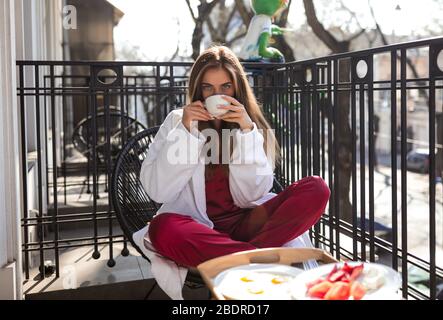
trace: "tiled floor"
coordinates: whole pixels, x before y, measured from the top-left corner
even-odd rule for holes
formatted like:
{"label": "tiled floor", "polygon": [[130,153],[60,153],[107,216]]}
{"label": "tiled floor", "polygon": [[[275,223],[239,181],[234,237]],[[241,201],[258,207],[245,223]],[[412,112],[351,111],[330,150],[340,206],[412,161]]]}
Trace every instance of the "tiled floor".
{"label": "tiled floor", "polygon": [[[157,286],[153,288],[155,282],[152,275],[148,261],[140,256],[132,247],[128,246],[131,255],[124,257],[120,255],[123,244],[114,244],[114,253],[119,255],[114,258],[116,263],[114,267],[108,267],[109,248],[105,246],[99,246],[101,257],[96,260],[91,257],[94,248],[88,247],[82,247],[64,251],[60,255],[60,277],[56,279],[55,275],[40,279],[37,268],[31,269],[31,277],[24,285],[24,292],[27,299],[145,299],[149,291],[153,289],[148,299],[168,299],[167,295]],[[193,299],[207,299],[209,294],[206,288],[195,290],[184,288],[184,298]]]}
{"label": "tiled floor", "polygon": [[[110,284],[95,286],[84,287],[76,289],[59,291],[59,290],[27,295],[25,299],[32,300],[166,300],[170,298],[156,285],[153,279],[144,280],[121,282]],[[184,300],[204,300],[209,298],[209,292],[206,288],[192,289],[185,287],[183,291]]]}

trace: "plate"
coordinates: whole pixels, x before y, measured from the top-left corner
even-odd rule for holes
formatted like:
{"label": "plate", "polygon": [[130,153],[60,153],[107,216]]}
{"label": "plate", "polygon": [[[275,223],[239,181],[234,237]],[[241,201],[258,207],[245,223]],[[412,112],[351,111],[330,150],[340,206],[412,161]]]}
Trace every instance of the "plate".
{"label": "plate", "polygon": [[221,294],[227,299],[240,300],[287,300],[292,299],[290,291],[290,283],[304,270],[286,265],[272,264],[251,264],[234,267],[225,270],[215,277],[214,282],[214,289]]}
{"label": "plate", "polygon": [[[397,292],[401,285],[401,278],[400,274],[391,268],[381,264],[373,263],[364,263],[363,274],[356,280],[367,286],[367,291],[362,300],[394,300],[399,299]],[[298,275],[290,284],[290,291],[293,298],[299,300],[320,300],[317,298],[312,298],[306,295],[307,289],[306,284],[321,277],[326,277],[336,264],[340,267],[345,263],[332,263],[320,266],[320,267],[306,271]],[[346,262],[351,266],[359,265],[363,262]]]}

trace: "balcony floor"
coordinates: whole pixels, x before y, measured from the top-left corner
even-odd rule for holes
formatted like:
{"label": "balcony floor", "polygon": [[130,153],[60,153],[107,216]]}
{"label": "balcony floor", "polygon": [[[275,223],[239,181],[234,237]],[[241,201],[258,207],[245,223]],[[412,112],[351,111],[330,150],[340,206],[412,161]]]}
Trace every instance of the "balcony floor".
{"label": "balcony floor", "polygon": [[[129,246],[130,255],[125,257],[119,255],[124,245],[118,242],[114,247],[116,265],[112,268],[107,266],[109,247],[103,245],[99,247],[101,255],[97,261],[91,257],[93,247],[83,247],[63,251],[60,255],[60,277],[56,279],[55,274],[41,280],[37,268],[31,269],[30,280],[25,282],[23,288],[26,299],[74,300],[81,299],[120,299],[141,300],[145,299],[148,292],[153,288],[155,281],[150,270],[150,264],[136,252],[136,250]],[[183,293],[185,299],[206,299],[210,296],[207,288],[193,289],[185,287]],[[169,299],[167,295],[156,285],[148,299]],[[46,259],[51,259],[48,252]]]}

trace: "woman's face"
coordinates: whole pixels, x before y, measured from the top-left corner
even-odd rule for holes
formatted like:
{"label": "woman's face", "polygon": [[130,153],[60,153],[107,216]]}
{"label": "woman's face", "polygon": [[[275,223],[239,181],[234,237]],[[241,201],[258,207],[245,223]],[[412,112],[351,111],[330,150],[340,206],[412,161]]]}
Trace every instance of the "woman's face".
{"label": "woman's face", "polygon": [[222,94],[228,96],[234,96],[235,92],[234,85],[231,78],[229,72],[222,68],[213,68],[208,70],[207,70],[203,76],[201,84],[201,88],[203,99],[205,99],[210,96],[218,94]]}

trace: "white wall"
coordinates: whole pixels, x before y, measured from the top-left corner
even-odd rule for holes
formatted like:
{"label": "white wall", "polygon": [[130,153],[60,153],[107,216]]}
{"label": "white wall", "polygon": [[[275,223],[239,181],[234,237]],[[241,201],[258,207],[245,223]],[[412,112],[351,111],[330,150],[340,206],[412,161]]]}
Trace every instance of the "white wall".
{"label": "white wall", "polygon": [[[1,0],[0,5],[0,299],[22,299],[22,289],[21,235],[20,221],[22,214],[22,201],[23,193],[22,189],[21,160],[20,113],[18,106],[16,89],[17,85],[16,60],[62,60],[62,0]],[[34,126],[36,114],[33,109],[28,107],[26,116],[29,120],[27,126],[28,152],[36,149],[35,130]],[[25,84],[33,85],[34,77],[33,70],[27,70],[25,74]],[[36,102],[31,98],[26,101],[32,105]]]}
{"label": "white wall", "polygon": [[[20,162],[18,114],[16,95],[15,38],[14,15],[14,0],[5,0],[0,3],[0,109],[0,157],[0,278],[2,282],[0,286],[0,298],[7,299],[21,298],[21,257],[20,248],[21,244],[20,237],[21,189],[19,164]],[[18,272],[10,272],[14,269]]]}
{"label": "white wall", "polygon": [[[21,0],[16,2],[15,18],[16,38],[16,60],[63,60],[62,45],[62,0]],[[27,142],[28,151],[35,151],[37,147],[35,128],[36,117],[34,108],[26,107],[27,129]],[[34,71],[32,67],[25,67],[24,85],[31,87],[34,85]],[[25,105],[30,106],[35,105],[35,99],[32,97],[25,97]],[[44,73],[48,74],[50,70],[42,70],[40,67],[40,84],[43,84],[43,77]],[[62,70],[55,70],[58,75]],[[43,117],[43,113],[39,116]]]}

